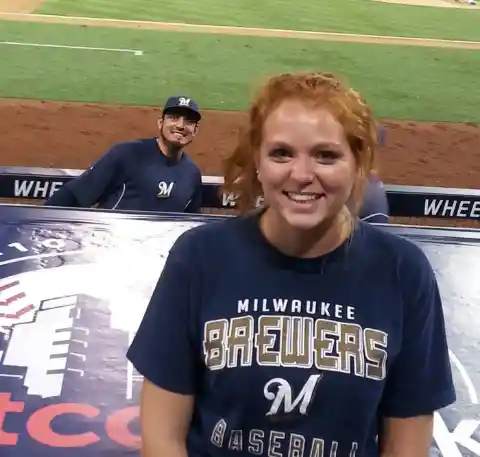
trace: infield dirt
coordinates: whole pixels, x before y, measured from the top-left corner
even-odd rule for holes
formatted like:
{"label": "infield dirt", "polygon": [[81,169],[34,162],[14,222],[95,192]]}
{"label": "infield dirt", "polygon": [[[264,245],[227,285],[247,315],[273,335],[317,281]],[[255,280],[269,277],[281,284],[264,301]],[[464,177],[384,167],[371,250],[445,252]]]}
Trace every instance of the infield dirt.
{"label": "infield dirt", "polygon": [[[73,168],[86,168],[115,142],[156,135],[156,119],[159,111],[155,108],[59,102],[6,99],[0,102],[0,164],[8,165]],[[431,123],[382,119],[387,133],[387,145],[380,150],[381,160],[380,176],[389,184],[418,185],[469,188],[480,188],[480,163],[478,159],[480,140],[480,126],[475,124]],[[216,175],[220,173],[220,163],[222,155],[230,150],[235,143],[238,130],[245,121],[245,112],[204,111],[204,115],[197,138],[188,151],[201,167],[203,174]],[[14,3],[18,9],[32,9],[42,2],[31,0],[0,0],[0,11],[5,11]]]}

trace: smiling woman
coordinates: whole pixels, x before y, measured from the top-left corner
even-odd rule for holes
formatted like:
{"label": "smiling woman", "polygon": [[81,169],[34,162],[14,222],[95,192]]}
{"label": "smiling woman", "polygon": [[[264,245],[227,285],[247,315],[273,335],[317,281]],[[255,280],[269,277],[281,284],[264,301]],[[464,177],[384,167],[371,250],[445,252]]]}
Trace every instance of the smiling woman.
{"label": "smiling woman", "polygon": [[[377,128],[370,109],[358,93],[333,75],[324,73],[282,74],[267,81],[253,101],[240,144],[226,160],[226,183],[229,190],[240,191],[244,214],[192,228],[178,238],[171,249],[144,316],[127,355],[144,379],[140,407],[143,457],[176,457],[229,454],[267,456],[276,448],[277,455],[335,455],[343,457],[426,457],[432,440],[433,412],[455,401],[441,301],[433,269],[418,245],[357,219],[349,201],[358,202],[366,177],[374,165]],[[265,207],[252,211],[249,204],[259,191],[265,196]]]}
{"label": "smiling woman", "polygon": [[270,211],[266,211],[264,219],[265,230],[270,231],[274,219],[284,220],[288,226],[309,229],[323,227],[327,233],[337,233],[337,229],[347,221],[350,226],[351,217],[346,208],[347,203],[355,214],[361,205],[366,179],[374,170],[376,159],[377,126],[369,108],[357,93],[330,74],[308,74],[300,76],[283,75],[273,79],[260,91],[250,110],[250,120],[247,129],[233,153],[224,162],[225,190],[239,194],[239,208],[248,211],[259,194],[263,194]]}

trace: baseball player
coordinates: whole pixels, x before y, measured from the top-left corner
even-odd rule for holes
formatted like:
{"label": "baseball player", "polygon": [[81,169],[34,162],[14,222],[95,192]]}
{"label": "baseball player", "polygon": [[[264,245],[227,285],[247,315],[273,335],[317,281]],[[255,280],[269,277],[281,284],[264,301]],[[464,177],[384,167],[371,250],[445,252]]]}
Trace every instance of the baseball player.
{"label": "baseball player", "polygon": [[[389,208],[387,196],[383,183],[375,173],[372,173],[369,177],[364,193],[363,199],[363,203],[359,211],[359,218],[370,223],[380,223],[389,224]],[[385,143],[385,129],[381,125],[378,130],[378,135],[379,143],[382,147]]]}
{"label": "baseball player", "polygon": [[198,130],[198,126],[201,116],[198,105],[194,100],[185,96],[174,96],[168,98],[158,122],[159,136],[115,144],[102,157],[80,176],[65,184],[46,201],[45,205],[50,206],[75,207],[95,207],[105,209],[168,212],[200,212],[202,201],[202,182],[200,170],[183,149],[192,142]]}
{"label": "baseball player", "polygon": [[367,222],[374,223],[382,223],[386,224],[389,223],[389,210],[388,201],[384,185],[377,175],[373,174],[369,177],[364,194],[363,203],[359,211],[359,218]]}

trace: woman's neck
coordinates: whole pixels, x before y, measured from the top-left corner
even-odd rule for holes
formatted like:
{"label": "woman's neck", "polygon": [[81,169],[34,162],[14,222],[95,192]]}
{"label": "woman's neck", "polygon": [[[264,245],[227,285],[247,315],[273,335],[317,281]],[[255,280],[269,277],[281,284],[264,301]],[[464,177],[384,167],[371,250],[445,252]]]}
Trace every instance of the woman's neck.
{"label": "woman's neck", "polygon": [[300,258],[314,258],[327,254],[343,244],[350,235],[353,229],[353,220],[349,211],[345,208],[336,216],[332,219],[325,222],[311,230],[302,230],[292,228],[273,211],[268,209],[263,213],[260,219],[260,229],[267,240],[280,251],[288,256]]}

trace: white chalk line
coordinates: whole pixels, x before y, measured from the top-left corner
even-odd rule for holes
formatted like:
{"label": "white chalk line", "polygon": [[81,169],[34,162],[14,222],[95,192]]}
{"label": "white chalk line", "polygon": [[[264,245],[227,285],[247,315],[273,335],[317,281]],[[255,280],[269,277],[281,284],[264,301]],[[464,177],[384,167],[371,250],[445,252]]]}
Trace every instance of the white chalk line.
{"label": "white chalk line", "polygon": [[115,52],[132,53],[136,56],[140,56],[144,55],[143,50],[125,49],[110,48],[96,47],[82,46],[60,45],[52,44],[30,43],[19,42],[5,41],[0,41],[0,45],[8,45],[19,46],[32,47],[59,48],[68,49],[83,50],[102,51],[111,52]]}
{"label": "white chalk line", "polygon": [[71,25],[88,23],[92,24],[122,24],[139,27],[152,26],[159,30],[176,31],[204,31],[208,33],[220,33],[238,35],[308,39],[317,39],[330,41],[367,42],[381,40],[383,45],[390,41],[394,44],[401,42],[416,45],[444,45],[445,47],[470,46],[474,49],[480,48],[480,41],[462,40],[455,40],[436,38],[412,37],[334,32],[282,29],[224,25],[202,24],[140,20],[57,15],[51,14],[0,12],[0,18],[23,18],[27,20],[38,19],[48,21],[58,21],[56,23],[66,23]]}

